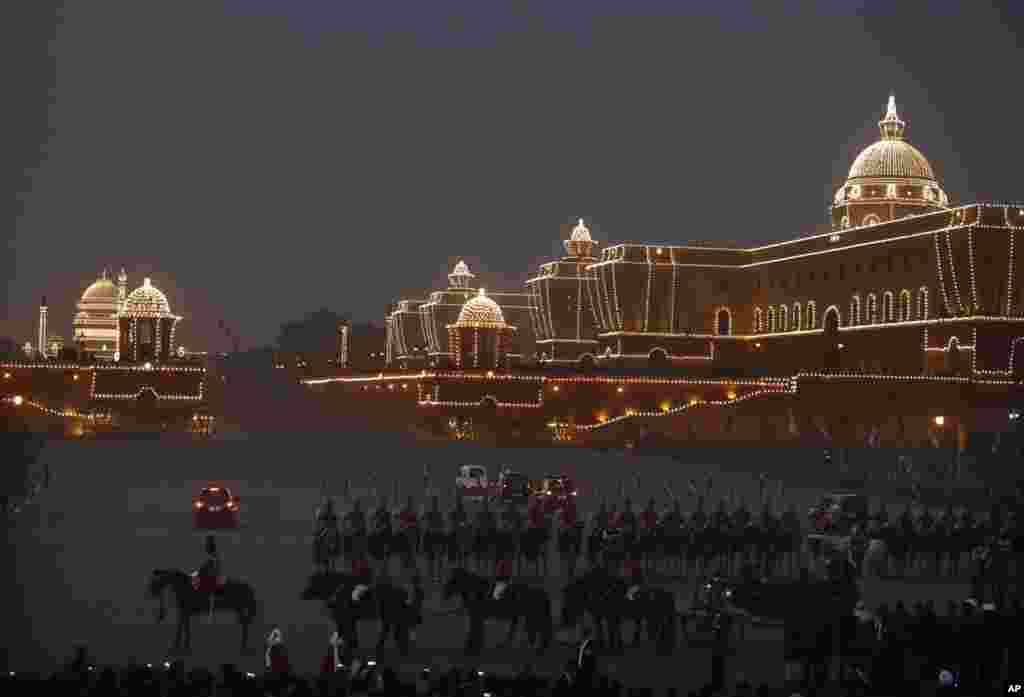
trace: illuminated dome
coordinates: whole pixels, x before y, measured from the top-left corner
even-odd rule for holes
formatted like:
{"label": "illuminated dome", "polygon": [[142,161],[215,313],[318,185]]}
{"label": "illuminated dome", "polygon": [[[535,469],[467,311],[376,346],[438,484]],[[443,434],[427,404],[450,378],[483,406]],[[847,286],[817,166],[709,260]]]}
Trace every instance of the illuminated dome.
{"label": "illuminated dome", "polygon": [[597,243],[592,239],[589,228],[584,224],[584,220],[580,218],[577,225],[574,228],[569,239],[563,242],[567,253],[571,257],[593,258],[594,249]]}
{"label": "illuminated dome", "polygon": [[165,295],[151,283],[150,278],[145,278],[143,285],[132,292],[126,299],[123,311],[125,315],[141,317],[164,317],[171,316],[169,304]]}
{"label": "illuminated dome", "polygon": [[882,138],[863,150],[853,162],[846,181],[836,192],[833,203],[833,226],[838,229],[878,223],[926,211],[921,209],[948,207],[948,197],[938,184],[931,165],[921,152],[902,138],[906,125],[897,112],[894,96],[890,96],[885,116],[878,124]]}
{"label": "illuminated dome", "polygon": [[485,291],[480,289],[478,295],[467,301],[461,309],[456,325],[471,325],[504,326],[505,322],[502,310],[496,302],[485,295]]}
{"label": "illuminated dome", "polygon": [[91,284],[85,291],[81,297],[81,303],[93,302],[106,303],[117,303],[118,299],[118,290],[116,285],[109,278],[105,269],[100,278]]}
{"label": "illuminated dome", "polygon": [[580,218],[577,225],[573,230],[570,239],[572,241],[593,242],[588,226],[587,228],[582,218]]}
{"label": "illuminated dome", "polygon": [[451,274],[448,276],[451,288],[468,289],[472,280],[475,276],[470,271],[467,264],[461,259],[455,266]]}

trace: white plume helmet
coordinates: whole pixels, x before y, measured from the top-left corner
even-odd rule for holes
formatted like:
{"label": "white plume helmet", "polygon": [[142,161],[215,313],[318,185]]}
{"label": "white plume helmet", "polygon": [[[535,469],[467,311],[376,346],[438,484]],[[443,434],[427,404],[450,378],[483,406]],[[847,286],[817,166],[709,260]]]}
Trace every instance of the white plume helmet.
{"label": "white plume helmet", "polygon": [[280,628],[275,627],[268,636],[267,641],[268,645],[278,645],[283,643],[283,634]]}

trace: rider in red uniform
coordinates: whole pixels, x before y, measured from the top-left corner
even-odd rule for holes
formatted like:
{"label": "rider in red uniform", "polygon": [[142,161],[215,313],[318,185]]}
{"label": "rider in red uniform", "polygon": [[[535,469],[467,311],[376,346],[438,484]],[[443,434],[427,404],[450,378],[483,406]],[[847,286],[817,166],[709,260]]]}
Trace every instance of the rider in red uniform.
{"label": "rider in red uniform", "polygon": [[544,526],[545,520],[544,513],[537,501],[532,501],[529,506],[528,513],[529,526],[532,528],[540,528]]}
{"label": "rider in red uniform", "polygon": [[569,498],[560,511],[560,517],[561,523],[564,528],[572,528],[576,525],[577,519],[577,512],[574,499],[573,498]]}
{"label": "rider in red uniform", "polygon": [[406,505],[399,514],[399,526],[402,531],[406,531],[415,530],[418,526],[418,517],[414,507],[412,495],[408,496]]}
{"label": "rider in red uniform", "polygon": [[640,515],[640,525],[643,532],[648,534],[654,531],[658,522],[658,515],[655,509],[655,501],[653,497],[649,499],[647,507]]}

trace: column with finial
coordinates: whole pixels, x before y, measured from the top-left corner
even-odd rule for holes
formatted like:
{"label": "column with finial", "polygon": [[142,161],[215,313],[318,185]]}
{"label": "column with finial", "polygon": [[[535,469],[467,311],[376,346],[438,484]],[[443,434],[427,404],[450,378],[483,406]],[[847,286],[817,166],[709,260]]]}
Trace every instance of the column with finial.
{"label": "column with finial", "polygon": [[41,359],[47,358],[47,347],[46,343],[47,333],[47,299],[43,295],[39,309],[38,336],[37,350]]}

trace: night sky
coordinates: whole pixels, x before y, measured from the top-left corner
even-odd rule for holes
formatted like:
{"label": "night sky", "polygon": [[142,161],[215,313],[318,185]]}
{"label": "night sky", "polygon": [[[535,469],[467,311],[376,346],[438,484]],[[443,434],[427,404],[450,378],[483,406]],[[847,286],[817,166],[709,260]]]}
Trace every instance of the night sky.
{"label": "night sky", "polygon": [[[22,110],[33,127],[14,134],[20,144],[13,167],[31,175],[18,185],[23,211],[5,219],[7,294],[0,336],[33,339],[39,297],[49,296],[50,330],[69,338],[75,301],[104,266],[128,269],[131,290],[149,275],[184,319],[177,336],[189,349],[226,350],[229,344],[217,324],[227,319],[248,349],[274,342],[280,325],[322,307],[380,323],[388,302],[441,287],[454,262],[464,257],[486,288],[517,288],[543,259],[561,254],[560,238],[579,215],[587,219],[598,241],[780,240],[815,232],[824,222],[828,203],[859,150],[874,141],[890,90],[894,91],[909,141],[922,150],[954,203],[1024,199],[1020,176],[1024,2],[905,0],[894,2],[515,1],[177,0],[173,2],[97,1],[68,3],[61,26],[24,28],[25,61],[46,62],[44,45],[50,33],[56,67],[14,93],[4,110]],[[55,99],[46,125],[47,88]]]}

